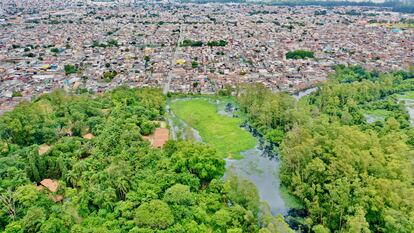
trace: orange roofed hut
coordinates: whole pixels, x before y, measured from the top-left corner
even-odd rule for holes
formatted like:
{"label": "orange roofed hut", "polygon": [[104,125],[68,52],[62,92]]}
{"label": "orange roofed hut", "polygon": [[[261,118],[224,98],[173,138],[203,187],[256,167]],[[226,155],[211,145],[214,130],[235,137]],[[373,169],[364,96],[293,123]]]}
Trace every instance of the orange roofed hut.
{"label": "orange roofed hut", "polygon": [[59,182],[49,179],[45,179],[43,180],[39,183],[50,191],[53,192],[57,192],[59,184],[57,183]]}

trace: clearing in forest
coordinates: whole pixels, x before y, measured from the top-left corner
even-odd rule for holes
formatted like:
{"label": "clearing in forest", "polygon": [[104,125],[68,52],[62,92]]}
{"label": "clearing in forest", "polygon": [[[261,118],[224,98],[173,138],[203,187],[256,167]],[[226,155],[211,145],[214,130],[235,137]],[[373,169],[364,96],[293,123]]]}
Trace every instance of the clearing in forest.
{"label": "clearing in forest", "polygon": [[240,152],[245,151],[249,149],[254,148],[257,142],[255,138],[251,134],[240,127],[242,120],[238,118],[234,118],[218,114],[217,105],[212,103],[206,99],[194,99],[190,99],[174,101],[171,106],[172,111],[189,125],[198,131],[204,142],[216,149],[217,153],[224,158],[241,158]]}

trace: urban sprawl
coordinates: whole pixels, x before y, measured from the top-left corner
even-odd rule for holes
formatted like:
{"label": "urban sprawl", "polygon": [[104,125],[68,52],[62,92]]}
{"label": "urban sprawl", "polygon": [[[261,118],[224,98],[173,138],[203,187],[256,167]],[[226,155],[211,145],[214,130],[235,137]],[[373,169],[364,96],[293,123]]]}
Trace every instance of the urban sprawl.
{"label": "urban sprawl", "polygon": [[386,71],[403,69],[407,70],[414,65],[414,15],[393,12],[384,8],[362,7],[338,7],[330,8],[314,6],[298,7],[271,6],[254,4],[188,4],[169,2],[162,3],[136,2],[113,2],[29,1],[14,0],[0,2],[0,114],[13,108],[17,103],[60,88],[80,92],[101,92],[123,85],[133,87],[161,87],[166,92],[201,93],[214,93],[223,88],[234,87],[243,83],[261,83],[274,91],[295,92],[309,88],[326,79],[336,65],[359,65],[370,70]]}

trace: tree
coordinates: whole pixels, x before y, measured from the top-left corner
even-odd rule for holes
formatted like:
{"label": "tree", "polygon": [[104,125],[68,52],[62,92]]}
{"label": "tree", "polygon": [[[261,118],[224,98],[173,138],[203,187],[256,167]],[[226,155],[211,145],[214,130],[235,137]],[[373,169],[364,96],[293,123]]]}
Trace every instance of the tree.
{"label": "tree", "polygon": [[197,68],[199,66],[198,62],[194,60],[195,61],[192,61],[191,65],[193,69]]}
{"label": "tree", "polygon": [[187,171],[195,175],[203,181],[207,182],[215,178],[221,177],[224,173],[224,160],[218,157],[213,149],[200,144],[189,144],[177,143],[178,150],[173,153],[171,158],[175,165],[175,169],[182,172]]}
{"label": "tree", "polygon": [[11,190],[9,189],[8,191],[1,194],[0,195],[0,205],[2,206],[1,210],[5,211],[10,217],[12,221],[14,221],[16,217],[17,212],[14,198],[13,198]]}
{"label": "tree", "polygon": [[258,192],[254,184],[247,180],[240,178],[236,176],[232,175],[232,176],[228,178],[224,186],[224,190],[225,190],[228,198],[232,203],[236,204],[236,203],[240,205],[246,209],[252,211],[252,213],[256,215],[258,213],[260,201],[259,197]]}
{"label": "tree", "polygon": [[368,233],[372,232],[369,229],[369,225],[365,218],[365,213],[363,209],[359,207],[359,209],[358,207],[354,216],[350,216],[347,221],[346,227],[345,227],[347,232],[364,233]]}
{"label": "tree", "polygon": [[116,77],[117,73],[116,71],[112,70],[110,71],[105,71],[103,74],[102,79],[106,82],[110,82]]}
{"label": "tree", "polygon": [[112,39],[106,43],[110,46],[113,46],[118,47],[119,45],[117,40],[113,39]]}
{"label": "tree", "polygon": [[40,230],[41,225],[44,223],[46,219],[46,215],[43,209],[39,207],[33,207],[29,209],[28,210],[25,216],[23,217],[22,222],[24,224],[26,233],[27,232],[39,232]]}
{"label": "tree", "polygon": [[164,195],[164,201],[165,201],[170,204],[189,205],[193,204],[195,200],[194,199],[193,195],[190,191],[190,187],[186,185],[178,184],[177,184],[167,189]]}
{"label": "tree", "polygon": [[15,91],[12,92],[12,97],[22,97],[22,96],[21,92]]}
{"label": "tree", "polygon": [[76,66],[69,64],[65,65],[64,66],[64,70],[66,75],[68,75],[73,74],[78,72],[78,68]]}
{"label": "tree", "polygon": [[207,42],[207,46],[214,47],[218,46],[223,47],[227,45],[229,43],[225,40],[221,40],[217,41],[211,41]]}
{"label": "tree", "polygon": [[155,229],[165,229],[170,226],[174,223],[174,217],[167,203],[159,200],[154,200],[149,202],[144,203],[137,208],[135,215],[135,222],[140,226],[145,227],[149,227]]}
{"label": "tree", "polygon": [[286,59],[301,59],[310,58],[314,58],[314,52],[310,51],[302,50],[296,50],[294,51],[290,51],[286,53]]}
{"label": "tree", "polygon": [[145,121],[141,124],[140,128],[141,130],[141,134],[144,135],[148,135],[153,133],[156,127],[156,126],[153,122],[149,121]]}

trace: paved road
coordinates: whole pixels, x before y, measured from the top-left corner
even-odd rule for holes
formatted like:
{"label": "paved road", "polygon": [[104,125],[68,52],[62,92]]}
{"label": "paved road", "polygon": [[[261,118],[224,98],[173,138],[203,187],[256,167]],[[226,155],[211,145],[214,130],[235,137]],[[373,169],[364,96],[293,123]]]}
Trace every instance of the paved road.
{"label": "paved road", "polygon": [[172,58],[171,68],[169,73],[167,79],[166,83],[164,84],[163,93],[165,95],[169,92],[170,88],[170,84],[172,79],[175,78],[172,76],[174,76],[172,72],[177,60],[178,54],[180,50],[180,45],[182,38],[183,33],[182,32],[182,24],[180,24],[180,29],[179,27],[180,32],[176,47],[175,48],[174,54]]}

